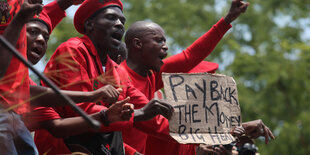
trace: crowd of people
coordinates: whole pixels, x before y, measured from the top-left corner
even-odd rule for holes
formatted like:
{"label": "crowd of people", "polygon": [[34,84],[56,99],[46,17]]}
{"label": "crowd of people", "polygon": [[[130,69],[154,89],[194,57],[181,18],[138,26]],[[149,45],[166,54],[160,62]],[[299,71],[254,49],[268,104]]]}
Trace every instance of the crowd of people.
{"label": "crowd of people", "polygon": [[[158,92],[164,86],[161,77],[162,72],[175,73],[181,72],[186,73],[205,72],[214,73],[219,66],[215,63],[203,61],[213,50],[228,30],[232,27],[230,23],[246,11],[249,3],[238,0],[233,0],[229,12],[209,30],[182,52],[164,59],[167,55],[168,48],[164,31],[160,25],[149,21],[138,21],[134,23],[125,31],[124,25],[127,19],[123,13],[123,3],[119,0],[56,0],[44,6],[41,0],[8,0],[0,2],[1,19],[0,32],[4,38],[12,44],[30,63],[35,64],[45,55],[50,34],[57,25],[66,15],[65,10],[72,5],[80,5],[74,16],[74,28],[84,36],[71,38],[58,47],[47,64],[44,71],[45,75],[59,87],[62,93],[69,97],[92,118],[102,123],[99,130],[93,130],[90,124],[80,116],[42,81],[40,87],[30,79],[27,68],[2,45],[0,55],[0,149],[2,154],[46,154],[50,155],[59,154],[69,154],[75,152],[82,152],[88,154],[111,154],[115,155],[128,154],[165,155],[178,154],[182,155],[195,154],[231,154],[232,150],[227,149],[224,145],[215,146],[188,144],[179,144],[169,134],[169,120],[174,112],[173,107],[165,101],[158,99]],[[256,120],[231,128],[231,134],[240,140],[243,135],[252,138],[265,137],[265,142],[275,138],[269,128],[260,120]],[[34,139],[29,131],[35,131]],[[121,42],[124,34],[125,42]]]}

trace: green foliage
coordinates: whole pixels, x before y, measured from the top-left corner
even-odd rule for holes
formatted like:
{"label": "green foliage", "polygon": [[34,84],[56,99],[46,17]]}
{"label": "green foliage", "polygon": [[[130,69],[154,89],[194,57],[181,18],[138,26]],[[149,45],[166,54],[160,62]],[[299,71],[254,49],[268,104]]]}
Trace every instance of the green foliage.
{"label": "green foliage", "polygon": [[81,36],[75,29],[73,23],[73,19],[72,19],[68,17],[66,18],[64,18],[61,22],[53,31],[50,37],[48,44],[48,48],[46,54],[47,59],[51,58],[50,57],[56,49],[60,44],[66,41],[70,38],[74,37]]}
{"label": "green foliage", "polygon": [[[214,61],[226,66],[221,72],[234,77],[238,84],[239,98],[241,104],[243,120],[247,121],[261,118],[272,130],[276,134],[276,139],[267,145],[263,144],[263,140],[257,140],[260,154],[310,154],[310,80],[310,39],[306,40],[301,37],[304,32],[304,26],[310,27],[310,23],[306,24],[301,22],[309,17],[309,13],[310,5],[309,0],[270,0],[266,1],[249,1],[251,4],[246,13],[232,23],[233,27],[225,36],[207,60]],[[165,30],[168,39],[169,51],[171,55],[188,46],[196,39],[204,33],[223,16],[228,12],[231,1],[179,0],[126,0],[124,3],[124,13],[127,18],[126,24],[126,28],[135,21],[142,20],[151,20],[161,25]],[[56,28],[49,43],[48,55],[51,55],[57,46],[72,36],[77,36],[77,33],[73,27],[72,20],[68,18]],[[228,53],[231,57],[223,56],[224,53]]]}

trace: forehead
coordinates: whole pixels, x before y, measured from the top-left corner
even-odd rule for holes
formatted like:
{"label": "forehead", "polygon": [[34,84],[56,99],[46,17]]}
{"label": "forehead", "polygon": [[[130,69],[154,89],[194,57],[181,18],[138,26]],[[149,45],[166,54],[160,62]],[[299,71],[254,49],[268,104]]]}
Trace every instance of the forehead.
{"label": "forehead", "polygon": [[155,24],[147,24],[149,25],[145,25],[145,31],[144,35],[157,35],[155,36],[165,37],[165,35],[164,31],[159,25]]}
{"label": "forehead", "polygon": [[113,6],[111,7],[105,8],[105,9],[99,12],[96,16],[96,18],[105,16],[106,15],[111,14],[119,16],[117,17],[125,18],[125,15],[124,17],[123,13],[119,7]]}
{"label": "forehead", "polygon": [[48,27],[46,25],[39,21],[30,21],[26,24],[26,28],[35,28],[39,29],[44,32],[48,33]]}

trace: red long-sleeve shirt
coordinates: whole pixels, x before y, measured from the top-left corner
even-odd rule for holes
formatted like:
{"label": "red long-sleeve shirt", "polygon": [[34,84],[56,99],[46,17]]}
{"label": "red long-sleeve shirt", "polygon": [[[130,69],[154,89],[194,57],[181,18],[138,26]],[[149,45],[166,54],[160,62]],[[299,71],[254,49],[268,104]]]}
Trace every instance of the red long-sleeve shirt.
{"label": "red long-sleeve shirt", "polygon": [[[80,38],[77,37],[69,39],[68,41],[60,45],[55,52],[48,63],[45,70],[45,74],[56,84],[63,89],[81,91],[91,91],[99,88],[107,84],[112,84],[117,87],[121,87],[123,90],[119,96],[119,100],[122,100],[129,96],[131,100],[129,102],[134,104],[138,108],[143,107],[149,100],[138,90],[131,84],[127,72],[121,67],[120,67],[108,57],[105,66],[106,71],[104,73],[101,61],[97,51],[91,41],[87,36],[84,36]],[[131,128],[135,125],[146,126],[145,128],[149,130],[157,130],[146,125],[153,120],[142,122],[135,122],[133,125],[132,118],[130,121],[113,123],[106,127],[102,126],[101,130],[102,132],[117,131],[123,131]],[[43,113],[49,113],[51,119],[65,118],[79,116],[69,107],[59,107],[53,108],[54,112],[52,112],[50,108],[44,108],[40,107],[40,111]],[[78,103],[77,105],[87,113],[90,114],[98,112],[110,105],[100,101],[100,105],[95,103]],[[39,117],[41,121],[50,119],[47,117],[43,118]],[[36,136],[34,141],[38,141],[39,136]],[[42,143],[39,145],[51,145],[47,143]],[[135,135],[131,135],[131,137],[135,137]],[[56,153],[62,153],[61,151]]]}
{"label": "red long-sleeve shirt", "polygon": [[[190,46],[181,53],[175,55],[163,60],[164,64],[161,68],[160,72],[154,72],[150,75],[146,77],[141,76],[129,68],[125,62],[122,63],[122,66],[127,70],[129,75],[132,80],[133,85],[146,95],[147,99],[151,99],[154,97],[154,93],[159,89],[163,87],[163,84],[161,76],[163,72],[173,73],[180,72],[188,72],[203,60],[210,54],[226,32],[231,28],[231,25],[226,23],[222,18],[218,23],[213,26],[209,31],[199,38]],[[155,154],[153,155],[162,154],[160,155],[180,154],[194,154],[195,152],[194,147],[190,145],[184,145],[175,143],[170,140],[164,141],[157,138],[163,138],[162,134],[154,133],[149,134],[154,136],[148,136],[146,144],[146,154],[149,155]],[[162,124],[161,130],[164,134],[169,135],[169,123],[165,118],[158,116],[156,120]],[[126,143],[133,146],[134,143],[136,146],[135,148],[139,151],[145,147],[145,141],[137,141],[130,139],[126,141]],[[147,136],[139,133],[141,137],[145,137],[145,138],[139,138],[145,140]],[[138,136],[137,133],[139,132],[135,132],[136,136]]]}
{"label": "red long-sleeve shirt", "polygon": [[[30,108],[29,103],[25,101],[29,100],[29,89],[28,74],[28,70],[23,63],[18,60],[15,56],[13,56],[5,74],[0,80],[0,104],[3,108],[7,108],[13,106],[20,105],[13,109],[16,113],[21,114],[29,112]],[[6,28],[17,13],[20,10],[20,6],[23,2],[23,0],[8,0],[6,1],[0,1],[1,5],[0,34],[3,34]],[[26,38],[26,30],[25,25],[21,31],[17,43],[15,47],[24,58],[27,58],[26,52],[27,47]]]}

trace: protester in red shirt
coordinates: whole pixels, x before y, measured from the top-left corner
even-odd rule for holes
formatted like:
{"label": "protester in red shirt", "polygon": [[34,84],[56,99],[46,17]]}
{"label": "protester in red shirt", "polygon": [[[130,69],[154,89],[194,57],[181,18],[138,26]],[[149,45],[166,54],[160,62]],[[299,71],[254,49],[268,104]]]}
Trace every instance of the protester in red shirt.
{"label": "protester in red shirt", "polygon": [[[29,61],[33,64],[35,64],[42,58],[46,51],[47,47],[47,43],[50,34],[54,28],[67,14],[63,11],[73,4],[78,4],[81,0],[57,0],[59,1],[54,1],[44,6],[42,11],[39,16],[35,16],[26,24],[27,36],[27,54]],[[107,85],[97,90],[90,92],[86,92],[60,91],[67,95],[76,102],[92,102],[101,99],[108,101],[117,97],[119,93],[115,88],[110,85]],[[59,102],[58,97],[51,89],[38,86],[30,79],[30,88],[31,96],[37,98],[31,100],[31,104],[33,108],[37,105],[42,105],[42,101],[46,105],[55,106],[55,103]],[[24,116],[25,123],[29,130],[33,130],[43,128],[47,128],[53,132],[57,132],[54,130],[67,130],[65,124],[69,121],[75,120],[71,118],[65,119],[59,119],[58,123],[64,124],[63,127],[43,126],[46,124],[38,122],[42,117],[44,121],[45,113],[40,113],[40,107],[37,110]],[[44,142],[47,138],[52,147],[46,148],[47,149],[38,148],[40,154],[57,154],[56,149],[62,150],[62,152],[70,153],[70,152],[64,143],[62,139],[60,140],[51,135],[47,130],[40,130],[35,132],[40,133],[41,137],[44,137]],[[116,108],[123,105],[121,110],[126,114],[126,110],[122,110],[129,106],[123,103],[119,103],[111,107],[106,111],[115,111],[113,112],[107,112],[108,118],[116,117],[110,115],[119,115],[115,109]],[[91,128],[87,122],[81,117],[76,117],[75,121],[84,127],[85,131],[91,130]],[[101,122],[100,115],[102,111],[96,113],[91,116]],[[125,145],[126,152],[131,151],[131,155],[134,149],[127,145]],[[52,108],[45,107],[41,107],[48,110]],[[40,142],[37,141],[37,145],[41,147]],[[125,116],[122,120],[129,120]],[[110,120],[111,123],[116,120]],[[114,92],[117,96],[113,95]],[[43,92],[46,95],[42,95]],[[41,118],[39,119],[33,119],[35,118]],[[36,97],[38,95],[41,97]]]}
{"label": "protester in red shirt", "polygon": [[[149,119],[158,114],[161,114],[169,118],[171,114],[172,107],[165,103],[157,102],[154,100],[145,106],[144,105],[149,102],[141,93],[132,86],[125,71],[114,63],[107,55],[109,50],[118,50],[119,45],[124,31],[123,23],[125,19],[121,11],[122,7],[122,3],[118,0],[101,2],[94,0],[86,0],[77,11],[75,17],[75,28],[81,33],[86,35],[80,38],[72,38],[59,46],[49,62],[45,70],[46,74],[50,75],[51,79],[57,84],[61,86],[65,85],[62,89],[85,91],[90,91],[101,87],[109,83],[117,87],[121,87],[122,91],[119,97],[119,100],[123,100],[129,95],[131,103],[136,103],[136,106],[140,106],[141,110],[135,111],[134,124],[135,125],[137,121],[141,121]],[[112,104],[101,102],[97,103],[84,103],[76,104],[90,114],[95,113],[110,106]],[[57,119],[77,116],[68,106],[63,108],[54,108],[56,112],[50,117],[50,121],[45,120],[52,124]],[[125,123],[113,123],[108,126],[102,127],[101,132],[111,131],[119,131],[127,127],[131,128],[130,122]],[[123,145],[118,145],[113,147],[109,145],[104,145],[100,148],[105,151],[108,150],[113,153],[119,153],[123,151],[118,148]],[[117,137],[117,132],[111,132],[115,135],[112,137]],[[76,133],[66,133],[65,135],[74,134]],[[61,61],[59,61],[59,57],[63,57]],[[141,122],[142,125],[147,122]],[[59,135],[64,133],[55,133]],[[53,72],[55,71],[62,71],[60,72]]]}
{"label": "protester in red shirt", "polygon": [[[230,10],[227,15],[223,18],[206,33],[197,40],[194,43],[181,53],[170,57],[164,60],[161,60],[168,55],[166,52],[168,48],[166,44],[166,40],[163,29],[159,25],[152,22],[144,22],[146,21],[137,22],[131,25],[126,33],[125,40],[128,51],[128,60],[122,64],[128,72],[132,80],[133,85],[146,95],[147,99],[152,99],[155,91],[163,87],[161,76],[161,72],[188,72],[206,57],[210,54],[222,37],[231,26],[230,23],[236,19],[240,14],[246,10],[248,4],[239,0],[234,0]],[[194,147],[187,145],[181,145],[176,143],[166,142],[153,136],[149,136],[146,145],[146,154],[194,154]],[[140,151],[144,148],[146,136],[139,133],[139,135],[143,141],[139,141],[124,137],[126,143],[132,146],[136,143],[136,149]],[[169,133],[168,121],[160,117],[158,121],[163,123],[163,131]],[[135,132],[136,135],[137,131],[129,131],[128,135]]]}
{"label": "protester in red shirt", "polygon": [[[26,102],[29,98],[29,93],[28,70],[18,59],[9,54],[8,50],[1,45],[0,60],[0,131],[0,149],[2,154],[37,154],[37,151],[29,131],[27,129],[21,120],[19,115],[29,111],[29,104]],[[1,20],[0,27],[0,32],[6,40],[13,45],[15,45],[22,56],[26,57],[26,33],[24,25],[28,20],[32,18],[35,13],[39,13],[42,9],[41,2],[35,0],[23,3],[25,2],[17,0],[0,1]],[[22,105],[17,108],[13,108],[17,105]]]}

